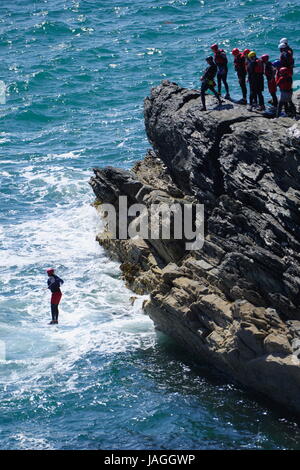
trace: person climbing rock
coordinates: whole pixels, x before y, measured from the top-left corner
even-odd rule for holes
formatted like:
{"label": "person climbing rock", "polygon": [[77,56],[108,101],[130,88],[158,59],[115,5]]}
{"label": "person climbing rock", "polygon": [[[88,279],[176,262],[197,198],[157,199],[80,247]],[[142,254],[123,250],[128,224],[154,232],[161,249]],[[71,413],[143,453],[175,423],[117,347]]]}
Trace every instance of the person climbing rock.
{"label": "person climbing rock", "polygon": [[203,75],[200,79],[202,82],[201,89],[201,93],[202,107],[201,111],[206,111],[205,93],[208,89],[211,90],[218,100],[219,104],[219,106],[222,102],[219,95],[216,91],[215,88],[216,84],[214,80],[215,77],[217,72],[217,65],[216,65],[212,56],[210,56],[205,59],[208,64],[208,66],[205,71]]}
{"label": "person climbing rock", "polygon": [[47,281],[48,289],[50,289],[52,294],[51,297],[51,310],[52,320],[49,324],[57,324],[58,322],[58,317],[59,313],[58,306],[60,302],[62,295],[62,291],[61,293],[60,287],[64,282],[63,280],[56,275],[54,269],[50,268],[51,269],[47,269],[48,279]]}
{"label": "person climbing rock", "polygon": [[247,75],[246,68],[246,63],[244,54],[237,48],[232,49],[232,54],[234,57],[234,65],[242,92],[243,98],[238,102],[241,104],[247,104],[247,92],[246,79]]}
{"label": "person climbing rock", "polygon": [[262,62],[263,60],[264,66],[264,71],[267,79],[269,92],[272,98],[270,102],[276,109],[278,105],[278,101],[276,93],[277,87],[275,77],[276,73],[276,69],[273,66],[272,62],[270,62],[268,53],[263,55],[261,57]]}
{"label": "person climbing rock", "polygon": [[222,82],[223,82],[226,92],[225,99],[230,99],[229,87],[227,82],[228,66],[228,60],[226,54],[224,50],[219,48],[217,44],[213,44],[211,47],[214,53],[214,61],[217,66],[217,74],[218,92],[220,96],[221,94]]}
{"label": "person climbing rock", "polygon": [[259,102],[259,106],[258,110],[262,111],[265,110],[264,98],[262,93],[264,89],[264,64],[262,60],[257,58],[256,54],[253,50],[247,55],[250,61],[247,68],[248,72],[248,76],[250,87],[250,108],[251,112],[253,108],[257,103],[257,97]]}
{"label": "person climbing rock", "polygon": [[284,107],[286,114],[292,117],[296,117],[296,107],[292,101],[293,91],[292,87],[293,85],[293,80],[290,74],[290,70],[286,67],[282,67],[279,71],[278,76],[276,80],[276,83],[280,90],[280,97],[277,109],[276,117],[280,117],[283,107]]}

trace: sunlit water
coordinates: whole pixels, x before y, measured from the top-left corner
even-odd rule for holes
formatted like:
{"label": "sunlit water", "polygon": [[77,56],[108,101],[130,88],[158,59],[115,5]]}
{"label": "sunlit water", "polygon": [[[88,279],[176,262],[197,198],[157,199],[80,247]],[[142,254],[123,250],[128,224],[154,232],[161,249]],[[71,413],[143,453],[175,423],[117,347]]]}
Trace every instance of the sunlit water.
{"label": "sunlit water", "polygon": [[[124,287],[117,262],[108,259],[94,239],[101,224],[92,205],[93,195],[88,183],[93,167],[109,164],[127,168],[143,157],[148,146],[143,123],[143,100],[151,88],[166,78],[188,87],[198,87],[200,74],[211,43],[217,41],[229,51],[235,46],[242,48],[247,46],[278,57],[277,42],[283,35],[289,37],[296,54],[300,54],[299,27],[300,11],[299,2],[289,2],[282,8],[282,2],[250,0],[242,1],[143,1],[121,2],[101,1],[18,0],[0,6],[1,79],[7,86],[7,103],[0,106],[1,187],[0,192],[1,221],[0,310],[0,352],[7,359],[0,361],[0,449],[178,449],[299,448],[299,432],[291,417],[233,385],[222,377],[196,364],[196,359],[185,355],[172,341],[155,333],[152,323],[141,311],[143,296],[131,305],[131,292]],[[45,269],[52,266],[65,281],[58,326],[49,326],[50,312]],[[236,78],[231,65],[230,81],[232,96],[239,96]]]}

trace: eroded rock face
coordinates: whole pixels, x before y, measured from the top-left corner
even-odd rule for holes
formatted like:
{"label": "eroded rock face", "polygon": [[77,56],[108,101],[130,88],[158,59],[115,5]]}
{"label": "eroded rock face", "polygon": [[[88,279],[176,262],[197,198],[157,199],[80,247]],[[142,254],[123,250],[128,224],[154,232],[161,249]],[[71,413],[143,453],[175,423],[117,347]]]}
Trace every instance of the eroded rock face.
{"label": "eroded rock face", "polygon": [[[216,281],[230,299],[244,298],[256,304],[277,308],[289,318],[299,318],[300,312],[300,244],[300,186],[299,163],[300,151],[299,124],[289,119],[266,119],[255,113],[249,113],[245,108],[229,106],[221,111],[200,112],[199,96],[194,92],[180,89],[177,85],[165,83],[154,90],[145,103],[145,119],[147,134],[159,158],[166,164],[180,189],[194,196],[205,205],[209,240],[223,250],[224,255],[221,263],[214,259]],[[206,247],[202,257],[206,259]]]}
{"label": "eroded rock face", "polygon": [[131,203],[143,203],[147,209],[154,203],[203,203],[205,207],[205,242],[202,250],[186,251],[182,240],[143,240],[139,238],[124,240],[114,240],[107,231],[98,236],[98,241],[122,262],[121,268],[128,286],[138,293],[150,293],[150,300],[146,302],[145,309],[158,328],[173,337],[202,360],[206,360],[243,383],[263,393],[300,414],[300,305],[300,123],[288,118],[268,119],[255,112],[249,112],[243,107],[226,102],[221,110],[215,109],[214,98],[208,98],[208,112],[202,112],[199,91],[182,89],[175,84],[166,81],[153,90],[145,102],[145,122],[147,135],[153,147],[143,161],[137,163],[131,171],[110,168],[96,169],[91,184],[99,202],[116,203],[118,195],[127,195]]}

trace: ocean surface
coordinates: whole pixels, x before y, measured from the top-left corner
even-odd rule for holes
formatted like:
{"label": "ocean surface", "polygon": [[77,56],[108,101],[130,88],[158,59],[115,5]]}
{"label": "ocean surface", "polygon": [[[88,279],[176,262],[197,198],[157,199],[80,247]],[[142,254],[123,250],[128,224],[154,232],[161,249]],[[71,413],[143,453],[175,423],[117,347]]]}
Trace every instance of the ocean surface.
{"label": "ocean surface", "polygon": [[[135,0],[131,1],[101,0],[17,0],[0,3],[0,78],[6,85],[6,103],[0,106],[0,449],[300,449],[300,429],[291,416],[234,384],[181,351],[173,341],[155,332],[152,322],[141,312],[142,296],[131,306],[131,294],[122,283],[118,264],[108,259],[94,239],[102,224],[91,205],[94,197],[88,182],[94,166],[112,165],[127,168],[144,156],[149,145],[144,131],[143,102],[151,88],[166,78],[183,86],[196,88],[212,43],[217,42],[229,52],[234,47],[255,49],[259,55],[268,52],[274,61],[278,56],[277,41],[285,35],[294,49],[297,63],[300,56],[300,2],[265,0]],[[59,326],[47,326],[50,319],[50,292],[46,289],[47,267],[55,267],[64,281]],[[232,97],[241,96],[230,57],[230,84]],[[296,66],[295,79],[299,80],[299,70]]]}

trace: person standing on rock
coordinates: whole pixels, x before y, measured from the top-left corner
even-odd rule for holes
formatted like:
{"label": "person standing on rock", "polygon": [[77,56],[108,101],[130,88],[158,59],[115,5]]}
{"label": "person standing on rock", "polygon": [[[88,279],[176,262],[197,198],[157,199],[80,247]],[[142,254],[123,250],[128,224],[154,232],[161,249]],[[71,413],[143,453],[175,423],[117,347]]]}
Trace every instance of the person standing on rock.
{"label": "person standing on rock", "polygon": [[286,38],[282,38],[279,43],[279,44],[284,45],[284,48],[288,50],[291,54],[293,57],[293,49],[289,46],[288,41],[288,39]]}
{"label": "person standing on rock", "polygon": [[276,117],[280,117],[283,107],[285,108],[285,112],[293,117],[297,116],[296,115],[296,108],[292,100],[293,92],[292,85],[293,87],[293,80],[290,74],[290,70],[286,67],[280,68],[278,76],[276,80],[276,83],[280,90],[280,98],[277,109]]}
{"label": "person standing on rock", "polygon": [[52,320],[49,324],[58,324],[58,317],[59,313],[58,306],[60,302],[62,295],[62,291],[61,293],[60,287],[64,282],[63,280],[58,277],[55,273],[53,268],[51,268],[47,270],[48,278],[47,282],[48,288],[52,292],[51,299],[51,310]]}
{"label": "person standing on rock", "polygon": [[286,38],[281,38],[279,42],[279,44],[284,44],[288,45],[288,48],[289,48],[292,53],[293,53],[293,49],[291,48],[290,47],[288,44],[288,39]]}
{"label": "person standing on rock", "polygon": [[250,59],[248,57],[249,53],[251,52],[250,49],[246,49],[248,48],[244,49],[243,54],[242,52],[244,59],[245,57],[245,68],[247,73],[248,69],[247,71],[248,68],[248,64],[250,63]]}
{"label": "person standing on rock", "polygon": [[244,54],[237,48],[232,49],[232,54],[234,57],[234,64],[235,70],[237,74],[243,97],[239,102],[241,104],[247,104],[247,93],[246,78],[247,74],[246,67],[246,63]]}
{"label": "person standing on rock", "polygon": [[280,57],[281,67],[285,67],[289,70],[290,76],[293,76],[294,61],[292,48],[290,48],[287,42],[281,42],[278,46],[278,47],[280,51]]}
{"label": "person standing on rock", "polygon": [[247,68],[248,72],[248,76],[250,87],[250,106],[249,110],[252,111],[253,107],[257,105],[257,97],[259,102],[259,106],[258,111],[264,111],[265,109],[264,98],[262,93],[264,89],[264,65],[262,60],[257,58],[256,54],[253,50],[247,55],[250,61]]}
{"label": "person standing on rock", "polygon": [[276,93],[277,87],[275,78],[276,70],[273,66],[269,59],[269,55],[268,54],[264,54],[261,58],[264,64],[264,68],[265,74],[267,79],[269,92],[272,98],[271,103],[276,109],[278,105],[278,101]]}
{"label": "person standing on rock", "polygon": [[214,80],[215,77],[217,72],[217,67],[212,56],[210,56],[205,59],[208,64],[208,66],[205,71],[203,75],[200,79],[202,81],[201,90],[201,94],[202,106],[201,111],[206,111],[206,108],[205,93],[208,89],[211,90],[218,100],[220,106],[222,102],[219,95],[216,91],[215,88],[216,84]]}
{"label": "person standing on rock", "polygon": [[230,99],[229,87],[227,82],[228,68],[228,60],[226,54],[224,50],[219,48],[217,44],[213,44],[211,47],[214,53],[214,61],[217,66],[217,73],[218,91],[219,95],[221,95],[221,91],[222,83],[223,82],[226,92],[225,99]]}

